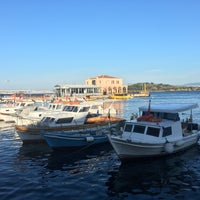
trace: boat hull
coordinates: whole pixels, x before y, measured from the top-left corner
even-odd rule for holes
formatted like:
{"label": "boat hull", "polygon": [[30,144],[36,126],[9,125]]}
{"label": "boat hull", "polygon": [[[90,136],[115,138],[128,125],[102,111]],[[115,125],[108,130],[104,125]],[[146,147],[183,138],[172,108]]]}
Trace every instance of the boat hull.
{"label": "boat hull", "polygon": [[45,138],[41,135],[40,135],[38,131],[22,131],[16,130],[16,131],[20,138],[23,142],[24,143],[34,143],[47,142],[43,139]]}
{"label": "boat hull", "polygon": [[69,126],[63,127],[65,126],[55,127],[41,127],[17,126],[16,124],[15,128],[16,132],[24,143],[44,142],[45,142],[44,137],[39,133],[43,131],[46,132],[58,132],[62,131],[71,132],[75,131],[79,133],[83,132],[87,130],[93,131],[94,129],[95,131],[102,130],[110,130],[110,128],[115,128],[117,127],[119,123],[117,123],[119,122],[113,123],[91,124],[77,125]]}
{"label": "boat hull", "polygon": [[52,132],[47,132],[41,133],[50,147],[55,148],[79,147],[90,146],[96,144],[104,143],[108,142],[108,138],[106,134],[102,135],[95,135],[96,133],[96,131],[90,132],[92,131],[82,131],[84,132],[76,131],[69,131],[65,132],[56,132],[58,133]]}
{"label": "boat hull", "polygon": [[155,157],[167,155],[174,153],[176,153],[184,150],[194,145],[198,142],[199,136],[198,134],[194,134],[187,137],[188,138],[184,138],[181,140],[173,141],[173,142],[153,143],[149,143],[135,142],[124,140],[119,137],[111,136],[109,134],[109,140],[115,151],[121,160],[131,159],[136,158],[151,157]]}

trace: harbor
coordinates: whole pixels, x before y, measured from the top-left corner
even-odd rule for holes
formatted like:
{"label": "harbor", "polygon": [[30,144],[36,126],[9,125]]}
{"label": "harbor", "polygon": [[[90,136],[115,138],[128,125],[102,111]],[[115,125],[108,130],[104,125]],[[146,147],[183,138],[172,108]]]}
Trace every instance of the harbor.
{"label": "harbor", "polygon": [[[23,144],[19,136],[12,127],[0,130],[0,154],[1,158],[0,181],[0,195],[1,199],[11,199],[20,200],[25,198],[44,199],[53,199],[57,198],[62,199],[126,199],[174,199],[181,198],[186,199],[189,197],[195,200],[199,193],[200,178],[198,170],[200,161],[200,149],[198,145],[191,148],[186,151],[182,152],[162,158],[137,160],[125,163],[121,162],[111,145],[108,142],[101,145],[80,148],[71,150],[54,150],[45,143],[31,144]],[[200,96],[200,91],[194,91],[192,92],[157,92],[151,94],[151,101],[155,103],[168,103],[172,102],[194,103],[199,102]],[[148,104],[149,98],[134,98],[122,101],[116,101],[114,107],[118,109],[118,115],[129,120],[131,115],[138,112],[138,107]],[[193,111],[193,118],[194,122],[200,122],[200,113],[199,108]]]}
{"label": "harbor", "polygon": [[0,95],[0,200],[100,200],[178,200],[199,199],[200,193],[200,68],[200,42],[199,38],[200,30],[200,4],[198,0],[186,1],[163,1],[157,0],[143,1],[71,0],[64,1],[46,0],[22,1],[11,0],[0,1],[1,33],[0,64],[1,68]]}

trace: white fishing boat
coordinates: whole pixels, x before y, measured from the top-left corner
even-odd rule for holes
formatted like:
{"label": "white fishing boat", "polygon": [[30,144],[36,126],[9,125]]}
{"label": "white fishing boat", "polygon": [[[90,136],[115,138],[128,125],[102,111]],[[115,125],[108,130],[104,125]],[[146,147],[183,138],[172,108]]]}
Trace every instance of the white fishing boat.
{"label": "white fishing boat", "polygon": [[7,123],[10,122],[14,123],[15,121],[16,123],[17,117],[24,109],[29,110],[33,108],[34,108],[35,103],[32,101],[22,101],[20,102],[14,102],[16,103],[9,102],[0,107],[0,121],[3,121]]}
{"label": "white fishing boat", "polygon": [[[98,124],[96,125],[107,123],[115,123],[122,120],[122,118],[111,117],[107,116],[108,117],[102,116],[103,117],[97,116],[99,114],[90,113],[90,109],[92,105],[93,104],[80,104],[76,105],[66,105],[61,112],[52,112],[46,113],[44,117],[40,120],[35,123],[30,124],[26,125],[15,125],[15,129],[18,134],[23,142],[25,143],[32,142],[39,142],[44,141],[44,138],[40,135],[40,131],[42,130],[51,131],[63,131],[76,130],[85,127],[81,127],[86,124],[87,124],[87,128],[89,128],[89,124]],[[95,119],[96,120],[90,120],[91,117]],[[91,128],[94,125],[90,125]]]}
{"label": "white fishing boat", "polygon": [[[34,109],[29,112],[28,113],[23,111],[18,116],[17,114],[17,119],[14,120],[17,121],[17,125],[27,125],[39,122],[40,121],[46,116],[57,113],[66,113],[75,106],[76,107],[79,105],[84,105],[82,106],[88,105],[89,107],[89,111],[87,112],[91,114],[102,115],[106,116],[104,115],[116,116],[117,112],[116,109],[115,109],[111,106],[105,108],[103,104],[103,102],[81,102],[83,103],[77,102],[61,102],[57,103],[49,103],[47,107],[42,106],[38,106]],[[23,114],[26,113],[28,114]]]}
{"label": "white fishing boat", "polygon": [[[115,151],[121,160],[146,157],[161,156],[170,154],[178,152],[186,149],[194,145],[198,142],[200,135],[200,128],[199,124],[193,122],[192,115],[192,109],[197,108],[199,104],[166,104],[152,105],[151,106],[149,102],[149,106],[144,106],[139,108],[140,113],[141,113],[140,117],[134,120],[126,122],[121,134],[109,134],[109,140]],[[186,112],[186,114],[182,116],[179,115],[184,112]],[[190,113],[188,112],[190,109]]]}

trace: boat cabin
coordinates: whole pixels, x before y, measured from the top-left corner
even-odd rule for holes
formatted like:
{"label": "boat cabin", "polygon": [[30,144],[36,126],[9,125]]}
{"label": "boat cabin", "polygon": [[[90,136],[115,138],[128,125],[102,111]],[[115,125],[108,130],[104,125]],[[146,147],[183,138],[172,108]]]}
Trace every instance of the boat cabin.
{"label": "boat cabin", "polygon": [[40,126],[50,126],[48,127],[57,126],[64,126],[71,125],[84,124],[85,121],[88,115],[88,114],[90,107],[89,105],[66,105],[65,107],[64,105],[62,112],[51,113],[47,115],[44,116],[38,124]]}
{"label": "boat cabin", "polygon": [[168,141],[184,137],[186,135],[191,134],[199,130],[198,124],[192,122],[192,118],[186,122],[186,121],[180,119],[179,115],[179,111],[182,111],[194,108],[198,105],[188,104],[187,106],[179,105],[170,105],[174,108],[172,110],[169,104],[169,107],[163,107],[160,105],[153,107],[151,107],[150,112],[148,107],[142,107],[138,109],[143,113],[136,121],[132,122],[127,121],[124,127],[124,131],[122,136],[126,138],[130,138],[130,140],[147,142],[151,141],[152,142],[166,142],[166,138]]}

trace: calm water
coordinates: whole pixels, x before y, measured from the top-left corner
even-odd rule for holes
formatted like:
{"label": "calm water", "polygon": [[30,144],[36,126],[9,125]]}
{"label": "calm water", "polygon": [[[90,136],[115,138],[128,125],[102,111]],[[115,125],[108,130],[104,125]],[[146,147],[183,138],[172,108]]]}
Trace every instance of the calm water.
{"label": "calm water", "polygon": [[[141,199],[199,199],[200,193],[200,147],[195,147],[183,153],[161,159],[136,161],[122,164],[113,150],[110,144],[93,148],[83,149],[72,151],[54,151],[44,144],[23,145],[19,138],[12,129],[7,130],[0,130],[0,200],[11,200],[32,199],[36,200],[43,199],[43,200],[64,199]],[[163,93],[152,93],[151,98],[152,103],[165,102],[171,103],[174,102],[196,102],[200,104],[200,92],[171,92]],[[118,110],[118,114],[128,119],[132,113],[138,112],[138,106],[143,105],[147,105],[149,98],[137,98],[117,103],[113,103]],[[200,107],[193,112],[194,121],[200,122]]]}

